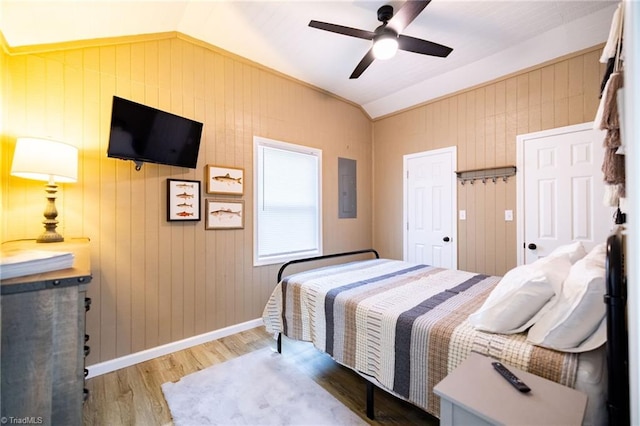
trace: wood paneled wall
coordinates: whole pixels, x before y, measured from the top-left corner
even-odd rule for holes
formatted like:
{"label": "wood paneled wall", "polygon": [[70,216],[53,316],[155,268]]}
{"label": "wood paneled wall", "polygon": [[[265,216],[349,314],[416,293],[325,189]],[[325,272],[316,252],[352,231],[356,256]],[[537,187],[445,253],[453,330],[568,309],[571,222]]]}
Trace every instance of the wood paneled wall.
{"label": "wood paneled wall", "polygon": [[[403,155],[451,146],[457,146],[457,171],[516,164],[516,135],[592,121],[599,102],[599,90],[604,68],[598,61],[602,49],[598,47],[569,56],[466,91],[448,96],[374,122],[374,245],[384,257],[403,258],[402,190]],[[458,210],[466,210],[466,221],[458,221],[458,269],[501,275],[516,265],[516,218],[511,222],[504,222],[504,210],[516,210],[516,181],[512,178],[505,182],[469,185],[457,185]]]}
{"label": "wood paneled wall", "polygon": [[[93,280],[88,291],[94,302],[87,318],[92,350],[88,365],[261,317],[265,302],[273,289],[279,265],[253,268],[253,135],[320,148],[323,152],[323,237],[325,253],[371,246],[372,159],[371,154],[372,122],[360,108],[310,86],[178,33],[52,46],[42,46],[3,55],[2,72],[8,81],[2,102],[5,120],[2,132],[2,241],[36,237],[42,230],[41,221],[45,203],[42,183],[9,176],[10,165],[16,137],[26,135],[51,137],[80,147],[79,182],[62,185],[57,202],[61,231],[66,237],[85,236],[91,239]],[[113,94],[203,122],[204,129],[197,170],[149,164],[136,173],[133,163],[106,157]],[[206,163],[245,168],[245,228],[241,230],[204,230],[204,222],[166,222],[166,178],[203,179]],[[338,219],[338,156],[357,160],[358,219]]]}
{"label": "wood paneled wall", "polygon": [[[4,170],[10,167],[9,156],[5,149],[6,143],[5,127],[6,117],[5,111],[6,111],[5,101],[9,79],[8,78],[8,66],[7,64],[8,56],[4,49],[6,44],[0,31],[0,170]],[[8,185],[8,181],[3,174],[0,180],[0,211],[4,218],[4,207],[6,204],[6,197]],[[0,223],[0,242],[4,240],[4,236],[5,228],[2,222]]]}

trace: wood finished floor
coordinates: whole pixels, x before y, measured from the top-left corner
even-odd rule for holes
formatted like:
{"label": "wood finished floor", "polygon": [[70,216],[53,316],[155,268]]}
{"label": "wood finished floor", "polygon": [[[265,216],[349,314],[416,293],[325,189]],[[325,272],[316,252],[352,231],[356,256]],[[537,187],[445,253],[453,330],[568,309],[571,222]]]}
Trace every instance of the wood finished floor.
{"label": "wood finished floor", "polygon": [[[161,389],[163,383],[177,380],[186,375],[267,346],[275,347],[274,339],[260,327],[164,356],[88,380],[86,386],[90,391],[90,395],[84,406],[84,425],[173,425],[172,419]],[[380,390],[375,391],[375,422],[367,419],[365,413],[365,380],[350,370],[337,364],[329,356],[318,351],[309,343],[299,342],[283,339],[283,356],[295,357],[299,367],[330,393],[371,425],[414,424],[437,426],[439,421],[423,411]]]}

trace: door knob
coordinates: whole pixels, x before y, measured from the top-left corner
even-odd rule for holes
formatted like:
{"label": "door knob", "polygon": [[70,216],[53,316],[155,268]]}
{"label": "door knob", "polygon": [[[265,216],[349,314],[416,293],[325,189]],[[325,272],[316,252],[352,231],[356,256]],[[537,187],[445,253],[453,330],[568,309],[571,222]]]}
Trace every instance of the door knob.
{"label": "door knob", "polygon": [[536,250],[537,248],[536,244],[532,243],[531,242],[528,246],[528,249],[532,250]]}
{"label": "door knob", "polygon": [[443,239],[444,242],[449,242],[450,240],[451,239],[447,236],[446,235]]}

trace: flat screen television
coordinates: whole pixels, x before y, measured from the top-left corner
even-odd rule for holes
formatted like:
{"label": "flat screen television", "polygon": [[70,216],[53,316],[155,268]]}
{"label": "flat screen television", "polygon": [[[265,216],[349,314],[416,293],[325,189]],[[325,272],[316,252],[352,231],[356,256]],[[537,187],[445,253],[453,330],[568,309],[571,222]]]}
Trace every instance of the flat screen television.
{"label": "flat screen television", "polygon": [[137,103],[114,95],[113,100],[110,135],[108,146],[108,157],[134,161],[138,171],[144,162],[149,162],[189,168],[196,168],[197,161],[202,132],[203,124],[193,120]]}

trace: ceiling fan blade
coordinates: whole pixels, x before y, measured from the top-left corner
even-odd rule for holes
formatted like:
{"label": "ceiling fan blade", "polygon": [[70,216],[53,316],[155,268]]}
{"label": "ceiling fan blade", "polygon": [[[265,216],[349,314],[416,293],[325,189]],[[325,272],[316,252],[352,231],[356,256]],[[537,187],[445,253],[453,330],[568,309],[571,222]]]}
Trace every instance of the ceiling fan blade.
{"label": "ceiling fan blade", "polygon": [[398,47],[399,49],[416,53],[440,57],[447,57],[452,52],[452,48],[432,42],[403,35],[398,35]]}
{"label": "ceiling fan blade", "polygon": [[431,0],[416,1],[412,0],[408,0],[396,13],[389,21],[387,26],[393,29],[399,34],[415,19],[430,2]]}
{"label": "ceiling fan blade", "polygon": [[309,26],[315,28],[336,33],[368,40],[372,40],[375,35],[374,32],[352,28],[334,24],[312,20],[309,22]]}
{"label": "ceiling fan blade", "polygon": [[355,69],[349,78],[352,79],[357,79],[371,64],[374,60],[373,50],[369,49],[367,53],[356,67]]}

